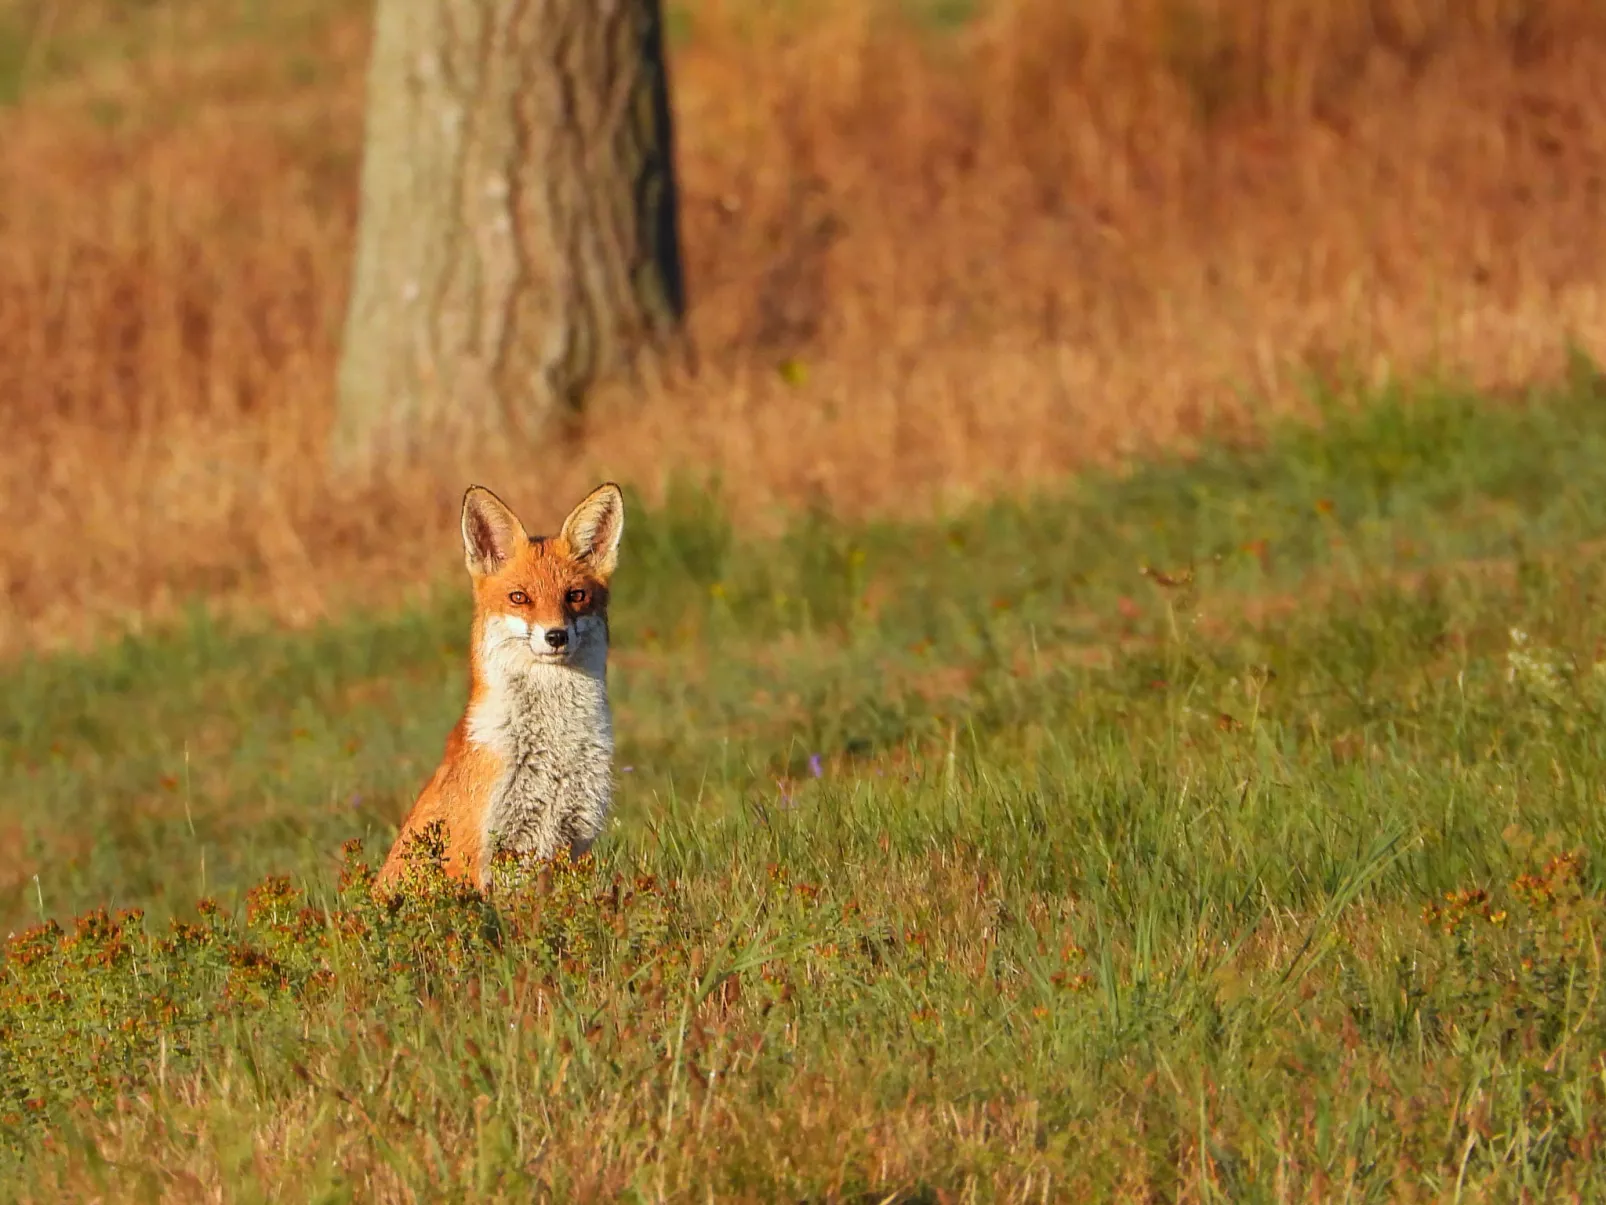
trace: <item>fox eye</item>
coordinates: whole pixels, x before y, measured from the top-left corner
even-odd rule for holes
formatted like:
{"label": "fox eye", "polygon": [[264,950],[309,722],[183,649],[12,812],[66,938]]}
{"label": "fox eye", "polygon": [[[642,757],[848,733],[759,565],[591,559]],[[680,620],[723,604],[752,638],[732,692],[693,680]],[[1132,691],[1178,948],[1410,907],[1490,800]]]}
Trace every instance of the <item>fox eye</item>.
{"label": "fox eye", "polygon": [[529,597],[524,591],[515,590],[509,594],[509,601],[520,606],[528,605],[530,601]]}
{"label": "fox eye", "polygon": [[584,604],[587,599],[588,595],[587,591],[582,588],[576,588],[568,591],[566,597],[568,603],[572,605],[577,606]]}

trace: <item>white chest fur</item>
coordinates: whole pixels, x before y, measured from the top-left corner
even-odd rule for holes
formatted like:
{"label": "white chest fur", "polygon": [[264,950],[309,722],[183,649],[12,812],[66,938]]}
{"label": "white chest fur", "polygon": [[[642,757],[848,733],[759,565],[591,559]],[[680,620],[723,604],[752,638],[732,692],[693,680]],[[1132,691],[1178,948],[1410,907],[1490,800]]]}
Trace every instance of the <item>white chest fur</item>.
{"label": "white chest fur", "polygon": [[585,851],[602,831],[611,800],[613,739],[603,667],[537,664],[499,677],[470,713],[469,738],[496,753],[504,768],[486,810],[486,856],[501,848],[545,858],[566,847],[574,856]]}

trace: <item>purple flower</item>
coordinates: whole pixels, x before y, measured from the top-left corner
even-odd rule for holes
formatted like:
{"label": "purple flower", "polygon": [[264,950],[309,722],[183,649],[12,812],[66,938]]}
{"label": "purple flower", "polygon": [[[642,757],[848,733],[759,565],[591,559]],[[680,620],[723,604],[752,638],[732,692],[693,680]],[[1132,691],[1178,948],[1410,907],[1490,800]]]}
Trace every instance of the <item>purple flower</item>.
{"label": "purple flower", "polygon": [[634,773],[634,767],[628,765],[620,768],[620,773]]}
{"label": "purple flower", "polygon": [[809,769],[812,776],[817,779],[823,777],[823,768],[820,754],[816,753],[810,755],[808,763]]}

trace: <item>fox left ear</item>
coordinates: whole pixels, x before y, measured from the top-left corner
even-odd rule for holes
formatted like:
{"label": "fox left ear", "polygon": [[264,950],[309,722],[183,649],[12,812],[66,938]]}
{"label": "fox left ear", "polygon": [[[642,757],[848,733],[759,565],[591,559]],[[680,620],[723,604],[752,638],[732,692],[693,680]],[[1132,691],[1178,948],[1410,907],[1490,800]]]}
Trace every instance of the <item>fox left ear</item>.
{"label": "fox left ear", "polygon": [[618,551],[624,523],[624,504],[622,494],[618,486],[610,482],[599,486],[577,505],[564,521],[560,532],[576,558],[584,560],[599,577],[607,579],[616,568]]}
{"label": "fox left ear", "polygon": [[519,545],[528,542],[528,537],[521,523],[509,508],[489,490],[480,486],[471,486],[464,495],[461,522],[465,562],[472,576],[479,577],[495,573],[507,564]]}

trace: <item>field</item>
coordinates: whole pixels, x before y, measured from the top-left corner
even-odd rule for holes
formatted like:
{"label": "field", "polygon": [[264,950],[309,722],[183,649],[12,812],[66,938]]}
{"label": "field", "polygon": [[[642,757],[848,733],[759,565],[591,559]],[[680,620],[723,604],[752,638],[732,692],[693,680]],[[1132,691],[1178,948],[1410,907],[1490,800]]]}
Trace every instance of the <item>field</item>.
{"label": "field", "polygon": [[614,832],[492,931],[476,902],[449,896],[378,914],[334,851],[356,837],[375,861],[463,699],[464,587],[384,619],[347,618],[301,634],[221,627],[198,612],[183,631],[12,667],[3,681],[7,924],[83,915],[12,938],[0,990],[0,1130],[19,1164],[3,1181],[20,1198],[228,1200],[607,1199],[856,1200],[1591,1200],[1606,1187],[1606,1011],[1599,1007],[1606,564],[1606,385],[1581,361],[1569,387],[1499,405],[1450,389],[1331,410],[1321,435],[1302,429],[928,524],[846,525],[815,515],[778,540],[742,538],[698,490],[632,513],[616,595],[621,797]]}
{"label": "field", "polygon": [[[0,1201],[1556,1201],[1606,1199],[1606,785],[1606,306],[1603,302],[1606,18],[1591,0],[1324,0],[671,4],[695,374],[601,397],[572,442],[404,465],[359,491],[322,470],[355,207],[368,3],[0,0],[0,1119]],[[493,910],[420,870],[420,896],[387,912],[363,890],[463,704],[468,613],[455,527],[463,484],[482,479],[543,530],[599,477],[626,483],[629,513],[613,611],[619,794],[612,828],[591,857]]]}

